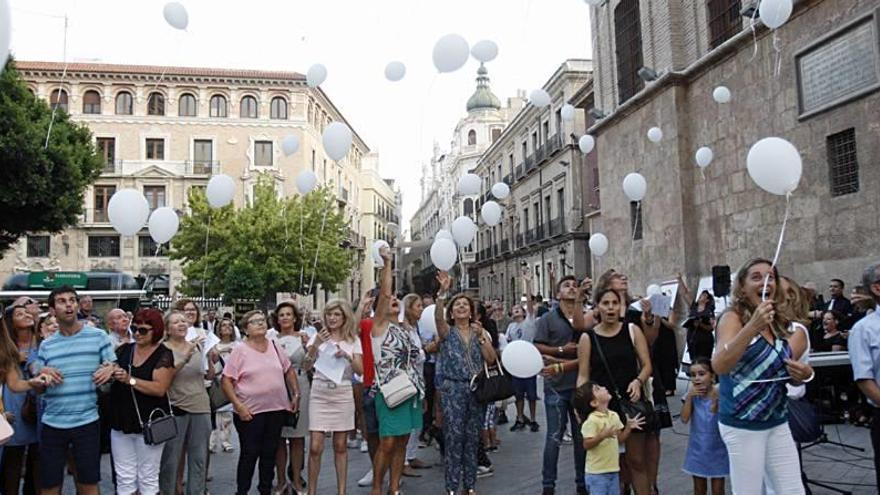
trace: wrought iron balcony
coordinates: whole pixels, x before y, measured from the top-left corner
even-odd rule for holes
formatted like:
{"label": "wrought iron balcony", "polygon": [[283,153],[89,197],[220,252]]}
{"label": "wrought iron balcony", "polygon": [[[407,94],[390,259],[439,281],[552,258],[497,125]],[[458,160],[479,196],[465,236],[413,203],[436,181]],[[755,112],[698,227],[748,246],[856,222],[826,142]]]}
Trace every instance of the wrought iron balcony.
{"label": "wrought iron balcony", "polygon": [[198,160],[185,160],[185,175],[212,175],[219,172],[220,166],[220,161]]}

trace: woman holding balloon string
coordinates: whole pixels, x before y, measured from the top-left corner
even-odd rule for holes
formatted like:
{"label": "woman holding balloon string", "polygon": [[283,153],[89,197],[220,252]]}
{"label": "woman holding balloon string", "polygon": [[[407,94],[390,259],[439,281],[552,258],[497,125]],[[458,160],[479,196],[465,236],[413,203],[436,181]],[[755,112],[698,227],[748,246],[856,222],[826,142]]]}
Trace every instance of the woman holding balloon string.
{"label": "woman holding balloon string", "polygon": [[809,382],[815,375],[809,364],[798,361],[808,346],[805,332],[796,332],[783,311],[777,311],[784,303],[784,292],[777,289],[778,272],[772,263],[765,259],[753,259],[741,267],[736,276],[731,307],[722,315],[716,331],[717,343],[711,366],[720,377],[720,407],[719,412],[720,432],[729,452],[731,485],[734,493],[760,493],[763,481],[774,487],[785,487],[786,493],[804,494],[797,452],[788,422],[788,397],[787,383],[797,384]]}
{"label": "woman holding balloon string", "polygon": [[[478,445],[480,440],[479,433],[485,408],[477,402],[470,390],[470,381],[483,367],[483,363],[494,364],[497,358],[490,335],[475,322],[476,312],[473,300],[465,294],[457,294],[446,304],[452,281],[446,271],[439,271],[437,277],[439,287],[434,318],[440,344],[440,359],[438,368],[444,379],[440,386],[445,450],[445,476],[446,490],[450,493],[455,493],[461,485],[469,494],[473,494],[476,482]],[[446,306],[446,318],[442,308]]]}
{"label": "woman holding balloon string", "polygon": [[[424,397],[424,381],[418,363],[424,360],[418,337],[413,337],[406,323],[400,323],[400,302],[393,293],[392,255],[389,247],[383,246],[379,251],[384,262],[380,274],[380,286],[375,305],[375,312],[371,334],[371,345],[375,369],[375,383],[379,389],[375,393],[375,406],[379,424],[379,446],[375,456],[372,494],[378,495],[381,491],[385,473],[391,470],[389,493],[397,493],[404,468],[407,443],[413,431],[422,429],[422,401]],[[404,375],[413,387],[414,394],[398,404],[389,405],[382,388]],[[405,311],[405,320],[419,317],[411,311]],[[412,302],[422,303],[418,296],[407,298]]]}

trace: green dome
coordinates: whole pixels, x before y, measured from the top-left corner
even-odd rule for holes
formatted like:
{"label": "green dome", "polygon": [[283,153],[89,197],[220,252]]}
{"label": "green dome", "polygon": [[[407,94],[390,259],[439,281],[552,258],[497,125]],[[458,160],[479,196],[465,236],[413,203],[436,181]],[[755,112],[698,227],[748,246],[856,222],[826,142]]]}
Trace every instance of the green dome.
{"label": "green dome", "polygon": [[477,89],[467,102],[467,112],[485,109],[499,110],[501,106],[500,100],[490,91],[489,84],[488,72],[482,62],[478,70]]}

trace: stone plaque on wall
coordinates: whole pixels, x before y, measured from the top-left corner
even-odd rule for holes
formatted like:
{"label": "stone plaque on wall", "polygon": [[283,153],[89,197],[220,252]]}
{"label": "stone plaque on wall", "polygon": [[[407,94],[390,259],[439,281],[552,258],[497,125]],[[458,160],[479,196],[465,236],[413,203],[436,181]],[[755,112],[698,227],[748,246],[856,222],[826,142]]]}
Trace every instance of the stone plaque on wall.
{"label": "stone plaque on wall", "polygon": [[877,16],[875,12],[823,37],[795,55],[796,61],[800,118],[810,116],[880,88],[880,44],[878,44],[878,27]]}

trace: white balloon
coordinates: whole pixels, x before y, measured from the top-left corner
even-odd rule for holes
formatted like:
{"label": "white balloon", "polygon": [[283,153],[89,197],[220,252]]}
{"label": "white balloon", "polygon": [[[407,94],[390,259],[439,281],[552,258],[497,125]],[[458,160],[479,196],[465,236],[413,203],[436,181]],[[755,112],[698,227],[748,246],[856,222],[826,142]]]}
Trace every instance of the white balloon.
{"label": "white balloon", "polygon": [[432,263],[439,269],[445,271],[449,271],[455,264],[457,257],[457,249],[455,243],[451,240],[443,238],[435,240],[430,249],[430,255]]}
{"label": "white balloon", "polygon": [[650,297],[654,295],[660,295],[662,291],[661,292],[661,287],[657,284],[650,284],[646,289],[646,296]]}
{"label": "white balloon", "polygon": [[486,201],[481,208],[481,217],[488,226],[495,226],[501,221],[502,211],[500,205],[494,201]]}
{"label": "white balloon", "polygon": [[459,180],[457,189],[460,194],[465,196],[479,194],[481,185],[481,180],[478,175],[471,173],[467,173],[462,175]]}
{"label": "white balloon", "polygon": [[160,207],[153,211],[149,218],[148,227],[150,235],[154,241],[160,244],[170,241],[178,231],[179,225],[179,217],[176,211],[170,207]]}
{"label": "white balloon", "polygon": [[114,229],[122,235],[128,236],[133,235],[140,231],[146,223],[150,213],[150,206],[143,194],[139,191],[135,189],[122,189],[113,194],[108,204],[108,217]]}
{"label": "white balloon", "polygon": [[791,16],[793,9],[793,0],[762,0],[759,7],[759,16],[762,22],[768,27],[772,29],[776,29],[786,23]]}
{"label": "white balloon", "polygon": [[510,188],[506,183],[502,182],[498,182],[492,186],[491,191],[492,195],[497,199],[502,200],[508,197],[510,193]]}
{"label": "white balloon", "polygon": [[769,137],[760,140],[751,147],[747,157],[747,168],[751,177],[757,185],[766,191],[778,195],[786,195],[794,191],[797,187],[802,174],[802,162],[801,157],[796,147],[785,139],[774,137]]}
{"label": "white balloon", "polygon": [[379,268],[384,267],[384,260],[381,256],[380,251],[383,247],[389,247],[389,244],[384,240],[377,240],[372,247],[372,254],[375,265]]}
{"label": "white balloon", "polygon": [[282,142],[282,149],[285,155],[288,156],[297,152],[300,146],[300,141],[298,137],[294,135],[289,135],[284,138]]}
{"label": "white balloon", "polygon": [[560,108],[560,113],[563,120],[567,121],[571,121],[575,118],[575,114],[576,110],[574,106],[570,104],[565,104]]}
{"label": "white balloon", "polygon": [[548,106],[551,102],[551,98],[549,94],[545,90],[541,89],[535,89],[530,93],[529,98],[530,103],[536,107],[541,108]]}
{"label": "white balloon", "polygon": [[588,5],[596,7],[600,5],[605,0],[584,0]]}
{"label": "white balloon", "polygon": [[471,49],[471,55],[480,62],[489,62],[495,59],[498,54],[498,46],[493,40],[482,40],[475,43]]}
{"label": "white balloon", "polygon": [[717,86],[713,91],[713,98],[717,103],[721,104],[725,104],[731,102],[731,93],[729,89],[725,86]]}
{"label": "white balloon", "polygon": [[170,2],[165,4],[163,11],[163,15],[167,23],[176,29],[181,30],[185,30],[188,25],[188,14],[186,9],[180,2]]}
{"label": "white balloon", "polygon": [[584,134],[579,140],[578,144],[580,149],[583,154],[588,154],[594,149],[595,143],[595,139],[590,134]]}
{"label": "white balloon", "polygon": [[657,143],[661,141],[663,137],[663,131],[658,127],[653,127],[648,130],[647,135],[648,139],[653,143]]}
{"label": "white balloon", "polygon": [[322,138],[322,140],[325,151],[329,157],[336,161],[339,161],[346,157],[352,145],[353,137],[352,133],[348,126],[340,122],[333,122],[325,128]]}
{"label": "white balloon", "polygon": [[233,200],[235,192],[235,183],[231,176],[220,174],[212,177],[209,181],[206,191],[207,198],[210,206],[216,208],[223,207],[227,205]]}
{"label": "white balloon", "polygon": [[306,195],[313,191],[317,184],[317,176],[311,170],[305,170],[297,175],[296,180],[296,185],[297,189],[301,195]]}
{"label": "white balloon", "polygon": [[387,64],[384,73],[386,78],[390,81],[395,82],[399,81],[403,79],[406,73],[406,69],[405,65],[401,62],[397,61],[392,61]]}
{"label": "white balloon", "polygon": [[593,255],[600,257],[604,255],[607,251],[609,244],[607,237],[603,234],[599,233],[595,233],[590,235],[589,242],[589,247]]}
{"label": "white balloon", "polygon": [[420,333],[425,332],[429,335],[437,335],[436,324],[435,325],[434,314],[436,308],[436,304],[431,304],[423,309],[418,322],[418,328]]}
{"label": "white balloon", "polygon": [[524,379],[536,376],[543,369],[543,361],[540,353],[536,347],[531,343],[525,340],[517,340],[510,343],[505,347],[501,357],[502,363],[505,369],[513,376]]}
{"label": "white balloon", "polygon": [[477,228],[472,219],[463,215],[458,217],[453,221],[452,228],[452,234],[456,245],[463,247],[471,243],[477,231]]}
{"label": "white balloon", "polygon": [[441,229],[437,231],[435,235],[435,239],[444,239],[442,238],[448,239],[454,242],[454,238],[452,234],[449,230],[445,229]]}
{"label": "white balloon", "polygon": [[8,4],[8,0],[0,0],[0,58],[3,58],[0,62],[0,72],[1,74],[9,58],[11,37],[11,12]]}
{"label": "white balloon", "polygon": [[696,162],[700,168],[706,168],[710,164],[713,159],[714,155],[712,150],[708,147],[701,147],[696,151],[695,158]]}
{"label": "white balloon", "polygon": [[647,185],[645,178],[640,173],[629,173],[624,179],[623,184],[623,188],[626,195],[631,201],[641,201],[644,197],[646,193]]}
{"label": "white balloon", "polygon": [[435,44],[432,55],[434,65],[440,73],[453,72],[465,65],[469,56],[470,50],[467,41],[461,36],[457,34],[449,34],[440,38]]}
{"label": "white balloon", "polygon": [[326,80],[327,76],[327,70],[325,66],[321,64],[313,64],[308,70],[306,76],[308,86],[313,88],[317,87],[322,84]]}

